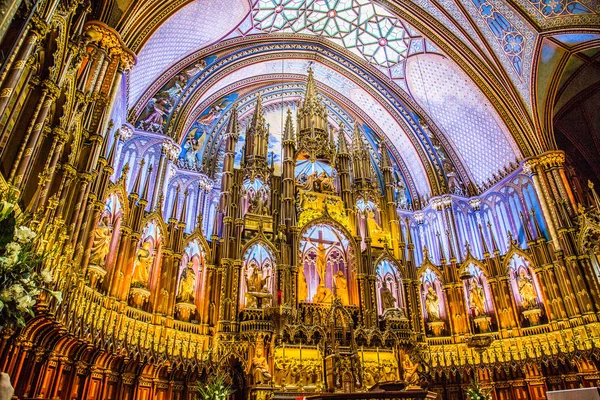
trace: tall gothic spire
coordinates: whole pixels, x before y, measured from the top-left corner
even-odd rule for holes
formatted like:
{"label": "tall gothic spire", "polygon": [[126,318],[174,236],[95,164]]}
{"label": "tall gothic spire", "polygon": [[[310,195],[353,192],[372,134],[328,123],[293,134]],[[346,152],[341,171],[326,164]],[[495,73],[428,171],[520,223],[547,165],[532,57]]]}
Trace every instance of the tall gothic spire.
{"label": "tall gothic spire", "polygon": [[230,117],[229,119],[227,128],[226,133],[230,133],[238,137],[239,133],[238,111],[238,109],[237,102],[233,104]]}
{"label": "tall gothic spire", "polygon": [[312,68],[309,68],[308,71],[307,85],[306,92],[305,104],[310,103],[308,102],[316,101],[318,100],[317,96],[316,85],[314,79],[313,72]]}
{"label": "tall gothic spire", "polygon": [[288,107],[287,111],[287,115],[285,123],[283,138],[284,141],[294,140],[294,128],[293,124],[292,113],[290,109]]}
{"label": "tall gothic spire", "polygon": [[338,131],[338,154],[348,154],[349,152],[348,148],[348,144],[344,130],[344,128],[343,124],[340,124],[340,127]]}

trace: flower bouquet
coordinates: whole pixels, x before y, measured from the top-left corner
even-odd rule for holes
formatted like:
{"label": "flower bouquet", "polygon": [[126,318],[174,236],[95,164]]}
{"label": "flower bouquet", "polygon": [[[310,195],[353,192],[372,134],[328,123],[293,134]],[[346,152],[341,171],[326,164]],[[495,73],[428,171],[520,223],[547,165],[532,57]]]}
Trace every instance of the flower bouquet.
{"label": "flower bouquet", "polygon": [[35,241],[36,233],[25,226],[17,226],[13,208],[10,204],[3,202],[0,212],[0,331],[6,326],[24,326],[26,316],[34,316],[33,308],[36,303],[37,296],[44,291],[61,301],[61,293],[50,290],[44,286],[53,280],[52,272],[48,269],[41,270],[43,257],[35,251]]}

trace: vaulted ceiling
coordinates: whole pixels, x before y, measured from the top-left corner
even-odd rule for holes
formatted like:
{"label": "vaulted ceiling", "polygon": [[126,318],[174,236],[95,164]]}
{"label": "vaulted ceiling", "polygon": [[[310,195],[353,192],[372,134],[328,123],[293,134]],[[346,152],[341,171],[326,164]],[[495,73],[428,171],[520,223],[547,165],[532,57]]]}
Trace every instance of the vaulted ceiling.
{"label": "vaulted ceiling", "polygon": [[[576,83],[597,71],[597,52],[592,52],[600,37],[600,4],[594,0],[409,0],[401,1],[383,0],[152,0],[142,1],[112,0],[95,10],[99,18],[117,29],[139,60],[126,79],[127,100],[113,119],[126,118],[135,125],[143,117],[145,108],[162,95],[169,98],[168,116],[160,132],[182,141],[200,120],[213,112],[215,121],[202,126],[218,136],[219,120],[227,118],[231,99],[251,101],[256,94],[280,84],[281,88],[270,100],[272,104],[296,99],[308,67],[313,67],[320,91],[329,104],[332,114],[362,123],[374,155],[386,148],[396,161],[397,171],[411,189],[412,196],[427,197],[448,191],[448,173],[457,174],[468,194],[475,194],[521,159],[556,148],[555,131],[562,137],[578,137],[580,130],[593,139],[598,123],[598,95],[588,95],[585,104],[572,105],[582,91],[594,92]],[[578,113],[585,113],[588,122],[583,127],[567,122]],[[575,77],[559,82],[564,71],[576,70]],[[579,146],[589,148],[584,139]],[[340,123],[332,118],[332,126]]]}

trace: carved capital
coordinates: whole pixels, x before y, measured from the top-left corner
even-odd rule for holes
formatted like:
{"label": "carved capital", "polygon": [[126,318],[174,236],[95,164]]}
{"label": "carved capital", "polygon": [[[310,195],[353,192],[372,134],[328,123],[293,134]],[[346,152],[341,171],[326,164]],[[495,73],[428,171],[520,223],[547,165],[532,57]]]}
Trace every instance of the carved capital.
{"label": "carved capital", "polygon": [[119,58],[121,70],[126,71],[132,68],[135,64],[137,60],[135,54],[126,47],[119,34],[113,29],[98,21],[87,22],[84,28],[84,33],[90,40],[90,42],[96,43],[101,49],[105,50],[113,57]]}
{"label": "carved capital", "polygon": [[541,166],[545,169],[555,167],[563,167],[565,159],[565,155],[563,151],[556,150],[558,151],[553,151],[542,154],[539,158],[539,162]]}

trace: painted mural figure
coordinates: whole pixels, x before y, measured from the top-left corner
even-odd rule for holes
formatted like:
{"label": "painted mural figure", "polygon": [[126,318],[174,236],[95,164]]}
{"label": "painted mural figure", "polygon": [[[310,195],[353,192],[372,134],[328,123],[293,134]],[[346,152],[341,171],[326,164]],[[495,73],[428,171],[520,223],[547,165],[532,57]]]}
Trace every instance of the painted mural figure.
{"label": "painted mural figure", "polygon": [[427,313],[431,321],[435,321],[440,320],[440,307],[439,300],[438,296],[432,286],[429,286],[425,301]]}
{"label": "painted mural figure", "polygon": [[192,267],[192,262],[188,262],[186,267],[183,271],[181,275],[180,280],[179,290],[177,296],[178,301],[190,303],[193,303],[195,296],[195,286],[196,276],[194,271]]}
{"label": "painted mural figure", "polygon": [[339,270],[335,276],[336,295],[340,298],[341,303],[344,305],[349,305],[349,298],[347,281],[344,275],[343,271]]}
{"label": "painted mural figure", "polygon": [[140,127],[145,130],[153,132],[162,132],[164,123],[169,110],[171,106],[169,93],[165,92],[161,92],[150,100],[146,108],[145,114],[146,116],[140,123]]}
{"label": "painted mural figure", "polygon": [[150,250],[151,246],[151,242],[145,241],[142,246],[137,252],[136,256],[133,270],[132,283],[132,287],[147,287],[149,279],[150,268],[153,262],[153,257]]}
{"label": "painted mural figure", "polygon": [[391,291],[388,287],[385,280],[382,280],[382,286],[380,290],[380,293],[382,305],[384,310],[396,308],[396,300],[393,295]]}
{"label": "painted mural figure", "polygon": [[470,306],[473,311],[475,317],[480,315],[485,314],[485,300],[483,290],[481,286],[474,280],[470,282],[469,293],[469,302]]}
{"label": "painted mural figure", "polygon": [[519,291],[522,301],[522,305],[525,309],[529,309],[534,308],[537,304],[537,295],[531,278],[526,275],[525,271],[521,270],[518,279],[518,287]]}
{"label": "painted mural figure", "polygon": [[98,226],[94,232],[94,239],[91,251],[90,262],[89,260],[90,265],[104,266],[106,257],[109,251],[110,242],[112,237],[112,231],[109,225],[109,220],[107,216],[104,216],[101,220]]}
{"label": "painted mural figure", "polygon": [[191,168],[195,166],[198,160],[197,155],[200,151],[202,146],[198,139],[195,139],[193,135],[189,135],[185,143],[184,148],[186,151],[185,157],[187,166]]}
{"label": "painted mural figure", "polygon": [[225,108],[225,106],[224,102],[222,103],[213,105],[208,113],[198,119],[198,123],[202,125],[209,125],[216,119],[221,116],[221,115]]}

